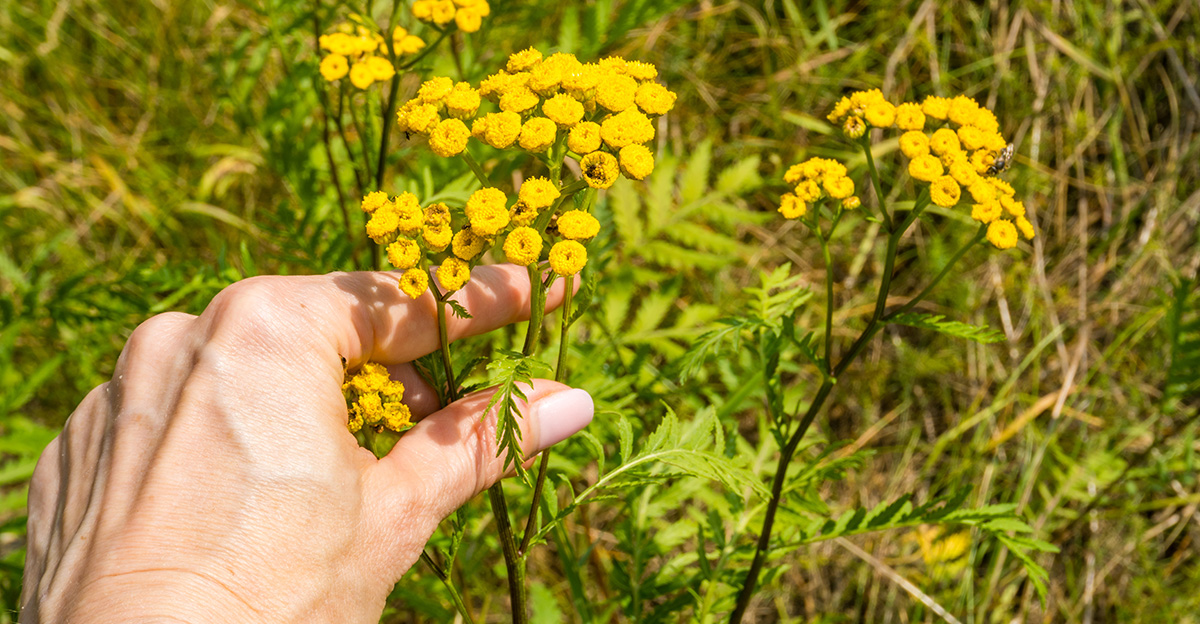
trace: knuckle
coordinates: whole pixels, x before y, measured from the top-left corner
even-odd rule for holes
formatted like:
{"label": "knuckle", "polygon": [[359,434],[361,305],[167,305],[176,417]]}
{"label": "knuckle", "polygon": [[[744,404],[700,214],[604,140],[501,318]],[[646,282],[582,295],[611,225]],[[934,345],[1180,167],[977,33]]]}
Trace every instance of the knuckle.
{"label": "knuckle", "polygon": [[232,334],[235,338],[248,339],[256,343],[268,342],[293,338],[299,333],[294,323],[289,323],[287,312],[292,311],[293,303],[289,295],[291,290],[282,283],[286,278],[270,276],[256,276],[234,283],[217,294],[202,316],[210,324],[210,337],[222,334]]}
{"label": "knuckle", "polygon": [[157,351],[174,338],[195,320],[194,316],[180,312],[169,312],[156,315],[144,321],[136,327],[127,340],[118,362],[118,371],[127,365],[129,359],[140,353]]}

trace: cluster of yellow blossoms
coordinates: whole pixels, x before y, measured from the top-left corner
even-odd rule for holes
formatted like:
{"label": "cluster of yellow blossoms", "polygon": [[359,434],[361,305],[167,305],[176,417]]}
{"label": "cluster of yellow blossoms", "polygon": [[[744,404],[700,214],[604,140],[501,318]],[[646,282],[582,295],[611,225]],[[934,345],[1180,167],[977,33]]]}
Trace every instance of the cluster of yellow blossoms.
{"label": "cluster of yellow blossoms", "polygon": [[[573,54],[557,53],[547,57],[532,48],[511,55],[505,68],[481,81],[478,87],[442,77],[429,80],[421,86],[415,98],[405,103],[397,113],[399,129],[408,133],[426,136],[432,151],[443,158],[461,154],[471,137],[498,150],[517,146],[533,154],[549,154],[549,158],[561,158],[563,145],[578,160],[583,178],[593,188],[609,188],[622,172],[627,178],[643,180],[654,170],[654,155],[646,145],[656,137],[653,117],[665,114],[673,108],[677,95],[654,81],[658,70],[651,64],[611,56],[596,63],[581,63]],[[494,102],[499,111],[478,114],[483,99]]]}
{"label": "cluster of yellow blossoms", "polygon": [[441,28],[454,21],[459,30],[468,33],[476,32],[481,28],[482,18],[490,15],[490,7],[486,0],[417,0],[413,3],[412,10],[413,14],[417,19],[435,24]]}
{"label": "cluster of yellow blossoms", "polygon": [[346,371],[342,389],[346,402],[349,417],[348,428],[353,433],[359,432],[364,426],[373,428],[377,432],[387,430],[399,433],[413,427],[411,410],[402,401],[405,388],[401,382],[392,380],[386,367],[377,363],[366,363],[354,374]]}
{"label": "cluster of yellow blossoms", "polygon": [[879,90],[854,92],[839,101],[827,118],[840,126],[848,137],[856,140],[866,134],[867,126],[903,130],[899,140],[900,151],[909,159],[908,172],[912,178],[928,184],[930,202],[949,209],[964,199],[963,188],[973,201],[972,218],[988,226],[987,238],[996,248],[1007,249],[1016,246],[1018,231],[1028,239],[1032,239],[1035,233],[1022,202],[1016,200],[1012,186],[994,175],[1004,167],[997,160],[1009,144],[999,131],[999,123],[995,115],[971,98],[961,95],[954,98],[928,97],[921,103],[909,102],[893,105],[885,99]]}
{"label": "cluster of yellow blossoms", "polygon": [[[332,33],[319,37],[319,47],[329,53],[320,62],[320,72],[326,80],[332,82],[348,76],[352,84],[359,89],[366,89],[376,82],[387,81],[395,75],[396,69],[388,58],[387,46],[382,36],[362,24],[343,23]],[[420,37],[409,34],[405,28],[397,27],[392,33],[393,47],[397,56],[416,53],[426,46]]]}
{"label": "cluster of yellow blossoms", "polygon": [[802,218],[807,214],[808,205],[827,197],[840,201],[843,209],[856,209],[862,204],[855,194],[854,182],[848,176],[846,166],[835,160],[820,158],[812,158],[804,162],[790,167],[784,177],[786,182],[795,186],[794,192],[783,195],[779,211],[785,218],[792,219]]}
{"label": "cluster of yellow blossoms", "polygon": [[[386,249],[389,262],[403,273],[399,281],[400,289],[415,300],[428,290],[428,265],[440,254],[447,252],[436,272],[438,282],[445,291],[457,291],[469,281],[472,269],[500,237],[504,237],[503,252],[508,262],[525,266],[537,263],[541,258],[545,237],[535,226],[540,216],[555,218],[546,212],[560,197],[560,190],[546,178],[526,179],[519,190],[517,200],[510,208],[504,191],[489,187],[476,190],[464,205],[463,218],[457,218],[445,203],[435,203],[422,208],[415,195],[407,192],[393,198],[381,191],[368,194],[362,201],[362,210],[370,215],[366,228],[368,236]],[[583,242],[599,233],[599,223],[592,214],[579,210],[570,210],[559,215],[547,235],[562,239],[552,245],[548,255],[550,268],[560,276],[574,275],[585,267],[587,255]]]}

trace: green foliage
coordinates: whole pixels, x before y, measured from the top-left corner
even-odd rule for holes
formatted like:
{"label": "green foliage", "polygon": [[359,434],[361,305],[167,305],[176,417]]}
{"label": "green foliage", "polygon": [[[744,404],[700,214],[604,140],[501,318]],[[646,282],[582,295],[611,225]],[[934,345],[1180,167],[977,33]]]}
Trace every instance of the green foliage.
{"label": "green foliage", "polygon": [[945,316],[939,315],[916,313],[905,313],[895,315],[889,318],[889,322],[936,331],[943,334],[984,344],[990,344],[1003,341],[1004,337],[1000,332],[990,329],[985,326],[977,326],[955,321],[943,320]]}
{"label": "green foliage", "polygon": [[523,480],[529,476],[523,467],[524,453],[521,445],[522,431],[519,420],[524,418],[521,405],[529,399],[520,385],[531,385],[534,377],[552,372],[551,368],[543,362],[531,356],[526,356],[518,352],[502,350],[493,354],[493,358],[487,367],[492,376],[491,383],[497,389],[483,413],[491,412],[494,407],[497,418],[497,457],[504,456],[504,470],[514,467]]}
{"label": "green foliage", "polygon": [[1183,406],[1191,405],[1191,410],[1200,409],[1200,355],[1200,283],[1195,279],[1179,278],[1173,285],[1173,295],[1168,312],[1167,325],[1169,340],[1169,357],[1163,399],[1164,406],[1177,401]]}

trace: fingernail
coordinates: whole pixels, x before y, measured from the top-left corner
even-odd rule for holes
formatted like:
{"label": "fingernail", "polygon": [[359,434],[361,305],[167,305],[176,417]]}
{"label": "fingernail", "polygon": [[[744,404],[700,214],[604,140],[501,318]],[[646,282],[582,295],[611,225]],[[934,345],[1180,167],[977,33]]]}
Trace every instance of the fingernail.
{"label": "fingernail", "polygon": [[579,389],[571,389],[552,394],[536,402],[537,415],[540,431],[540,447],[545,449],[563,440],[586,427],[593,419],[594,405],[592,398],[586,391]]}

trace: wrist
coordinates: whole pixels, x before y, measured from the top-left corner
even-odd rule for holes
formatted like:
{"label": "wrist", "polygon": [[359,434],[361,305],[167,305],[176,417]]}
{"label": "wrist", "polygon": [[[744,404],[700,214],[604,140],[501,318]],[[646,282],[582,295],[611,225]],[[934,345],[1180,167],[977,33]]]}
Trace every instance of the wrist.
{"label": "wrist", "polygon": [[[164,568],[107,575],[82,583],[78,590],[61,596],[61,600],[46,599],[28,621],[48,624],[84,622],[97,624],[118,623],[209,624],[234,621],[249,623],[267,621],[263,612],[248,602],[226,583],[192,570]],[[22,614],[24,622],[30,614]]]}

